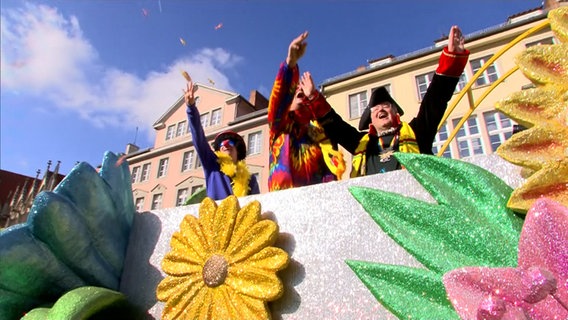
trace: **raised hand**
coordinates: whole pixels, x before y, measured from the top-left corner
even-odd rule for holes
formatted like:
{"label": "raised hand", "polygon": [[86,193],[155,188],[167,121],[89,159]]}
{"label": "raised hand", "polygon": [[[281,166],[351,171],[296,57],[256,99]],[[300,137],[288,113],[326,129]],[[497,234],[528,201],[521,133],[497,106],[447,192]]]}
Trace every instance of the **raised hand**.
{"label": "raised hand", "polygon": [[288,55],[286,59],[286,63],[291,67],[295,67],[298,61],[304,54],[308,43],[304,41],[308,36],[308,32],[306,31],[297,37],[290,43],[289,48]]}
{"label": "raised hand", "polygon": [[459,27],[454,25],[455,26],[452,26],[449,33],[448,44],[448,48],[449,52],[456,53],[461,53],[465,51],[465,46],[464,44],[465,40]]}
{"label": "raised hand", "polygon": [[307,72],[304,72],[300,80],[300,81],[299,85],[304,94],[308,99],[313,96],[314,93],[315,95],[315,86],[312,78],[310,72],[306,71]]}
{"label": "raised hand", "polygon": [[192,81],[188,81],[187,84],[187,89],[182,91],[184,91],[184,97],[186,105],[194,105],[195,103],[195,93],[194,86]]}

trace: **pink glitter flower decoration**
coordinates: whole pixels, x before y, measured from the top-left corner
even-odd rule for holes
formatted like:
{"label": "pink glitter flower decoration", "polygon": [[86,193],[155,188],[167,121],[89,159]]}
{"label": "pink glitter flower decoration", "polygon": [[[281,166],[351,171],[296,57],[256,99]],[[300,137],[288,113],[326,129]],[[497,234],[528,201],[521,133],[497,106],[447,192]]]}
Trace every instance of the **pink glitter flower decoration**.
{"label": "pink glitter flower decoration", "polygon": [[485,319],[489,320],[506,319],[568,319],[568,209],[557,202],[545,198],[537,201],[528,211],[519,242],[518,268],[502,268],[468,267],[452,270],[444,275],[443,280],[449,299],[462,319]]}

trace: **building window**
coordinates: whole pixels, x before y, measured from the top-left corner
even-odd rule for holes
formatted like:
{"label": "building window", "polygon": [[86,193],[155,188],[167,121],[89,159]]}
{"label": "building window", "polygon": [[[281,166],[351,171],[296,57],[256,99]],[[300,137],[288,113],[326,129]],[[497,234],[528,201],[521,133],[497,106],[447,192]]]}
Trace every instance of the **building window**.
{"label": "building window", "polygon": [[456,87],[455,92],[456,93],[460,92],[466,85],[468,80],[467,81],[467,77],[465,71],[460,75],[458,82],[458,83]]}
{"label": "building window", "polygon": [[350,95],[349,96],[349,110],[350,118],[353,119],[361,117],[363,110],[366,108],[367,104],[367,93],[368,92],[365,91]]}
{"label": "building window", "polygon": [[194,167],[199,168],[203,167],[202,166],[202,165],[201,161],[199,157],[197,157],[196,162],[196,166]]}
{"label": "building window", "polygon": [[419,101],[422,101],[432,80],[435,73],[436,72],[428,72],[430,73],[423,74],[415,77]]}
{"label": "building window", "polygon": [[221,123],[221,109],[219,108],[220,109],[216,109],[211,112],[211,116],[210,125],[212,126],[217,125]]}
{"label": "building window", "polygon": [[157,177],[158,178],[165,176],[167,173],[169,158],[164,158],[159,161],[159,165]]}
{"label": "building window", "polygon": [[[481,134],[476,115],[469,118],[459,130],[457,134],[457,140],[460,158],[468,157],[480,154],[484,154],[484,150],[483,145]],[[453,122],[454,127],[458,125],[460,119],[454,119]]]}
{"label": "building window", "polygon": [[160,209],[162,206],[162,193],[153,195],[151,210],[153,210]]}
{"label": "building window", "polygon": [[253,176],[255,177],[258,184],[260,185],[260,174],[258,173],[253,173],[252,172],[251,177]]}
{"label": "building window", "polygon": [[144,197],[138,197],[140,198],[136,198],[135,203],[136,211],[138,212],[142,212],[144,207]]}
{"label": "building window", "polygon": [[176,206],[182,206],[186,202],[188,195],[188,190],[189,189],[186,188],[178,190],[177,195]]}
{"label": "building window", "polygon": [[551,45],[555,44],[554,38],[553,37],[550,37],[528,43],[526,45],[527,48],[532,46],[541,45]]}
{"label": "building window", "polygon": [[204,185],[195,185],[197,186],[193,186],[191,189],[191,194],[193,195],[196,191],[200,190],[203,186]]}
{"label": "building window", "polygon": [[147,163],[142,166],[142,172],[140,181],[147,181],[149,178],[150,173],[151,165],[150,163]]}
{"label": "building window", "polygon": [[209,113],[205,113],[201,115],[201,124],[203,128],[210,126],[209,125]]}
{"label": "building window", "polygon": [[[492,83],[496,81],[499,78],[495,64],[490,65],[476,81],[476,86],[480,86]],[[475,75],[477,71],[481,69],[484,64],[492,57],[488,56],[479,59],[471,60],[470,65],[471,63],[472,73]]]}
{"label": "building window", "polygon": [[188,151],[183,154],[182,162],[182,166],[181,171],[184,172],[189,170],[193,167],[192,166],[194,159],[194,151],[192,150],[190,151]]}
{"label": "building window", "polygon": [[132,183],[136,183],[138,181],[138,177],[140,173],[140,166],[137,166],[132,169],[131,177],[131,181]]}
{"label": "building window", "polygon": [[501,113],[496,111],[492,111],[484,113],[484,118],[491,145],[492,152],[495,152],[498,147],[504,142],[512,136],[513,132],[513,126],[515,123],[510,119],[505,116]]}
{"label": "building window", "polygon": [[178,137],[184,135],[186,132],[186,121],[182,121],[177,124],[176,137]]}
{"label": "building window", "polygon": [[247,155],[259,154],[261,151],[261,143],[262,133],[261,131],[249,134],[248,138]]}
{"label": "building window", "polygon": [[[433,154],[437,155],[439,151],[447,140],[449,135],[448,132],[448,128],[447,123],[444,123],[440,129],[437,133],[433,144],[433,148],[432,150]],[[451,149],[449,145],[444,152],[442,156],[446,158],[450,158],[452,157],[451,153]]]}
{"label": "building window", "polygon": [[174,138],[175,130],[175,125],[171,125],[167,127],[166,140],[169,140]]}

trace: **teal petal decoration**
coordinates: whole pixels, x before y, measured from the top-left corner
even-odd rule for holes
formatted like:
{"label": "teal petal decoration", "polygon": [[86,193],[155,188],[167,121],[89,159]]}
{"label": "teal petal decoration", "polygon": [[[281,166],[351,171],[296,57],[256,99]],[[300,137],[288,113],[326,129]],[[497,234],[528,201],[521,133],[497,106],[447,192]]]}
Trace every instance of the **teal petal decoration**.
{"label": "teal petal decoration", "polygon": [[370,263],[361,261],[346,260],[346,262],[376,298],[382,304],[397,317],[407,319],[460,319],[447,297],[445,288],[441,280],[441,276],[429,270],[381,264]]}
{"label": "teal petal decoration", "polygon": [[118,290],[130,232],[135,210],[132,195],[130,174],[127,161],[123,161],[115,154],[108,152],[104,155],[101,171],[97,173],[95,169],[86,163],[79,163],[52,192],[42,192],[34,200],[27,222],[6,229],[0,232],[0,314],[10,319],[20,317],[32,308],[55,302],[61,295],[75,288],[91,285]]}
{"label": "teal petal decoration", "polygon": [[[347,262],[383,306],[401,318],[428,319],[447,318],[438,316],[440,305],[445,311],[448,302],[441,303],[440,295],[443,290],[442,276],[445,272],[464,266],[486,266],[497,267],[516,266],[518,241],[524,220],[507,208],[506,204],[512,192],[511,188],[491,173],[475,165],[457,160],[418,154],[395,153],[396,157],[411,175],[429,192],[437,203],[430,203],[388,192],[360,187],[351,187],[350,192],[383,230],[388,235],[411,254],[428,269],[424,271],[403,266],[389,266],[367,262]],[[425,279],[419,279],[422,271]],[[423,299],[418,293],[425,293]],[[404,279],[406,273],[409,280]]]}

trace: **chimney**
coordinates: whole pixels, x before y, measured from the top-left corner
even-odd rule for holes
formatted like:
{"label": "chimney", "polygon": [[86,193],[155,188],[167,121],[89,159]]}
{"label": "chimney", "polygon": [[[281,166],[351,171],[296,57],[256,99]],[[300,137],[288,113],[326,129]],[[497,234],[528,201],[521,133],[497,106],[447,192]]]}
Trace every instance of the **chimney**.
{"label": "chimney", "polygon": [[131,143],[128,143],[126,147],[125,155],[126,153],[127,155],[133,153],[139,150],[140,148],[137,146]]}
{"label": "chimney", "polygon": [[255,110],[259,110],[268,108],[268,101],[261,93],[254,89],[250,91],[250,93],[249,102],[254,106]]}

